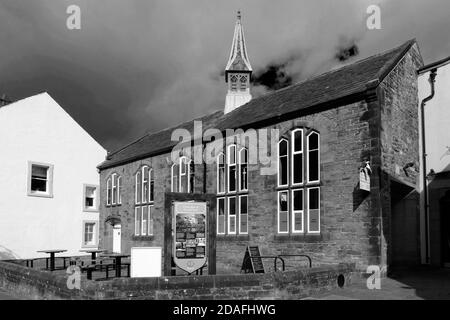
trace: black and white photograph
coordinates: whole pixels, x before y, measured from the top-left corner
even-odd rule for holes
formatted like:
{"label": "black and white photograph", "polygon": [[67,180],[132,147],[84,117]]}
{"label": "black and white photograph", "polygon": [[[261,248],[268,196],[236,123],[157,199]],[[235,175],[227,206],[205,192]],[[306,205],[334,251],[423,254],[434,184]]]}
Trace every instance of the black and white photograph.
{"label": "black and white photograph", "polygon": [[[450,1],[446,0],[83,0],[0,0],[0,300],[107,300],[148,301],[167,318],[254,318],[283,319],[305,306],[332,300],[450,300]],[[289,303],[290,311],[279,303]]]}

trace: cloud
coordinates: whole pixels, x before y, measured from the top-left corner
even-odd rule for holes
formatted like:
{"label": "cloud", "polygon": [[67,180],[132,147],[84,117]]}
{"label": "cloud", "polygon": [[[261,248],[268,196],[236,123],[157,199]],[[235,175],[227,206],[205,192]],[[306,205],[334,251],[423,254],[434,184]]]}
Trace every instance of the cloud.
{"label": "cloud", "polygon": [[[15,99],[23,98],[39,91],[47,91],[90,133],[111,151],[149,131],[155,131],[223,108],[226,91],[223,72],[229,54],[237,9],[241,9],[250,60],[255,71],[255,87],[251,90],[254,97],[283,86],[297,82],[354,60],[357,51],[359,59],[388,49],[416,36],[426,61],[430,62],[450,55],[450,21],[448,17],[450,3],[446,0],[418,1],[334,0],[310,1],[286,0],[277,2],[266,0],[225,1],[199,0],[184,1],[170,0],[94,0],[1,0],[0,5],[0,91]],[[82,15],[82,30],[72,32],[66,28],[66,7],[72,4],[80,5]],[[366,27],[366,8],[371,4],[381,5],[382,30],[369,31]]]}

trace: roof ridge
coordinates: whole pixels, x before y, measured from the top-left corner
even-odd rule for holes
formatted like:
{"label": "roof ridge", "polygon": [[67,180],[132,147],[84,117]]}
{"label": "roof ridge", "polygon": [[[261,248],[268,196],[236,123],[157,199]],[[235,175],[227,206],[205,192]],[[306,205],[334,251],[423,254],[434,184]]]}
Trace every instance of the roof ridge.
{"label": "roof ridge", "polygon": [[216,110],[216,111],[211,112],[203,116],[199,117],[193,119],[178,123],[178,124],[152,132],[147,132],[143,135],[120,148],[110,152],[107,157],[110,157],[120,152],[134,144],[137,143],[147,137],[149,137],[168,130],[172,130],[176,128],[180,127],[185,124],[201,119],[219,112],[221,112],[220,110]]}

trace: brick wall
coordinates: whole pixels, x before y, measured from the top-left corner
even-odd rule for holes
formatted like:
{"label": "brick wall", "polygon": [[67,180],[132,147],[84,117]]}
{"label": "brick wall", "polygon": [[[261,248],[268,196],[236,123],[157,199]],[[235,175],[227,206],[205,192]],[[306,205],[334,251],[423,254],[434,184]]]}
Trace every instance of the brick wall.
{"label": "brick wall", "polygon": [[343,265],[267,274],[244,274],[232,275],[167,277],[155,278],[118,278],[113,280],[100,282],[94,281],[81,281],[81,290],[67,290],[66,277],[49,272],[34,270],[15,264],[0,262],[0,285],[16,295],[30,299],[158,299],[162,300],[223,299],[297,299],[324,292],[338,287],[338,276],[344,277],[346,286],[359,279],[359,275],[353,273],[354,265],[349,264]]}

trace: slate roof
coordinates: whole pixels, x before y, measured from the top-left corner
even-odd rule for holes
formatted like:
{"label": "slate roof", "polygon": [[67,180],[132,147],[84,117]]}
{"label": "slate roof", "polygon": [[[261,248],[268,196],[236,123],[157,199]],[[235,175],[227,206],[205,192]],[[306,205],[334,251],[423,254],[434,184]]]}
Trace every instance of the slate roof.
{"label": "slate roof", "polygon": [[[324,104],[350,96],[365,93],[367,89],[376,87],[389,73],[416,42],[415,40],[411,40],[398,47],[311,78],[299,83],[251,100],[251,101],[227,114],[223,114],[222,110],[197,119],[203,121],[203,130],[213,127],[222,130],[229,128],[245,128],[254,124],[255,129],[259,123],[291,114],[297,117],[304,113],[309,112],[314,108]],[[157,132],[148,134],[136,141],[108,155],[107,159],[98,166],[101,170],[170,151],[178,143],[171,140],[172,131],[177,128],[185,128],[192,132],[194,119],[180,125]]]}

